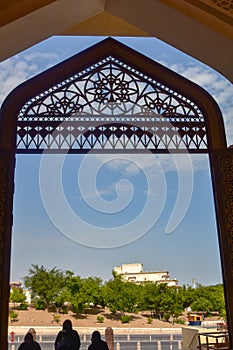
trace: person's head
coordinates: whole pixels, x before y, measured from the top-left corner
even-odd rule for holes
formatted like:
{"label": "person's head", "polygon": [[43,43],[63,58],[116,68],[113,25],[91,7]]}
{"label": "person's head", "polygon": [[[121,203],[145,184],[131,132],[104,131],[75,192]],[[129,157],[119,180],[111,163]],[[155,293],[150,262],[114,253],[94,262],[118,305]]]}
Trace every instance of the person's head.
{"label": "person's head", "polygon": [[33,341],[33,337],[32,333],[29,332],[25,335],[24,340],[26,342],[28,342]]}
{"label": "person's head", "polygon": [[68,319],[64,321],[63,326],[63,331],[64,329],[67,333],[68,332],[72,330],[72,324],[71,320]]}
{"label": "person's head", "polygon": [[36,340],[36,332],[34,328],[30,328],[28,331],[28,333],[31,333],[33,337],[33,340]]}
{"label": "person's head", "polygon": [[98,331],[94,331],[92,334],[91,340],[94,341],[102,339],[101,338],[100,332]]}

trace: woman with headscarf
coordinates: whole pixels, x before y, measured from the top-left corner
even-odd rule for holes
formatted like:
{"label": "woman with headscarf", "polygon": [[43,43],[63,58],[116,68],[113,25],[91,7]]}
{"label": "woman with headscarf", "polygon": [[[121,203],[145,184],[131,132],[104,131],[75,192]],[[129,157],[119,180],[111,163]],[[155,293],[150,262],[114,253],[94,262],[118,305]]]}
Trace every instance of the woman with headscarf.
{"label": "woman with headscarf", "polygon": [[29,332],[25,335],[24,340],[24,342],[20,344],[20,345],[18,349],[19,350],[41,350],[41,348],[39,344],[39,343],[34,340],[33,339],[33,334],[30,332]]}
{"label": "woman with headscarf", "polygon": [[64,333],[66,336],[66,338],[70,343],[73,350],[79,350],[80,346],[80,338],[78,332],[72,328],[72,322],[68,319],[66,320],[65,320],[63,324],[63,328],[57,335],[55,342],[55,350],[56,350],[60,347],[57,345],[61,342],[64,337]]}
{"label": "woman with headscarf", "polygon": [[89,345],[88,350],[109,350],[107,343],[103,340],[101,338],[100,332],[98,331],[94,331],[92,334],[91,340],[91,344]]}

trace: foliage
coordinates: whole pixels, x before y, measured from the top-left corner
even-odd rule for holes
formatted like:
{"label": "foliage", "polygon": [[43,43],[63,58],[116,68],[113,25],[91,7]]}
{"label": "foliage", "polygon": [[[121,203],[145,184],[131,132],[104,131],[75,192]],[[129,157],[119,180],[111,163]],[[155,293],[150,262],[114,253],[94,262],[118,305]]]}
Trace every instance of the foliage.
{"label": "foliage", "polygon": [[24,302],[20,304],[20,310],[27,310],[28,308],[28,303]]}
{"label": "foliage", "polygon": [[35,304],[34,305],[36,310],[45,310],[46,309],[46,305],[44,301],[42,300],[36,300]]}
{"label": "foliage", "polygon": [[81,294],[82,283],[82,279],[78,276],[74,276],[73,273],[68,275],[66,279],[66,284],[56,301],[58,303],[59,300],[60,304],[60,305],[64,305],[65,302],[69,302],[71,310],[76,314],[81,313],[83,310],[85,306],[85,296],[82,292]]}
{"label": "foliage", "polygon": [[202,311],[206,313],[208,315],[210,315],[211,303],[209,300],[204,297],[200,297],[193,302],[191,306],[193,311]]}
{"label": "foliage", "polygon": [[95,306],[104,304],[101,286],[102,288],[102,281],[100,278],[94,277],[88,277],[90,278],[83,279],[79,293],[80,297],[85,301],[83,302],[89,306],[90,304]]}
{"label": "foliage", "polygon": [[104,317],[101,315],[97,315],[97,322],[99,323],[103,323],[104,321]]}
{"label": "foliage", "polygon": [[13,287],[11,292],[10,295],[10,301],[14,303],[14,304],[17,303],[22,303],[26,301],[26,297],[24,293],[22,288]]}
{"label": "foliage", "polygon": [[123,323],[121,324],[128,323],[132,320],[132,317],[127,315],[122,315],[121,318],[121,323]]}
{"label": "foliage", "polygon": [[109,307],[111,312],[115,312],[120,311],[122,315],[125,312],[134,312],[137,301],[137,285],[132,283],[123,281],[120,276],[116,276],[111,280],[110,280],[105,284],[103,293],[106,306]]}
{"label": "foliage", "polygon": [[165,313],[163,314],[163,318],[167,323],[169,321],[170,317],[170,313]]}
{"label": "foliage", "polygon": [[66,305],[62,305],[62,306],[59,312],[62,312],[64,314],[68,314],[68,306]]}
{"label": "foliage", "polygon": [[140,302],[142,310],[150,310],[153,316],[160,319],[164,319],[169,320],[170,316],[179,316],[184,310],[182,302],[179,295],[179,290],[175,287],[169,287],[165,284],[161,284],[157,283],[147,282],[143,286],[141,293],[141,297]]}
{"label": "foliage", "polygon": [[174,323],[179,324],[185,325],[186,323],[183,319],[175,318],[174,321]]}
{"label": "foliage", "polygon": [[13,310],[12,309],[9,313],[10,320],[11,322],[15,322],[16,321],[18,317],[18,313]]}
{"label": "foliage", "polygon": [[220,317],[225,315],[225,304],[223,286],[221,285],[210,286],[206,286],[198,285],[194,293],[195,293],[195,297],[192,303],[191,302],[191,307],[193,311],[202,311],[206,313],[207,315],[211,315],[211,312],[219,312]]}
{"label": "foliage", "polygon": [[66,274],[60,270],[55,267],[50,270],[48,270],[43,266],[33,265],[29,270],[29,275],[24,278],[24,283],[26,287],[30,288],[32,295],[37,296],[45,303],[46,307],[51,303],[55,302],[56,298],[65,286]]}
{"label": "foliage", "polygon": [[[112,313],[119,312],[123,317],[126,312],[133,313],[140,311],[150,311],[151,313],[148,323],[155,318],[168,321],[170,318],[179,323],[182,321],[178,318],[188,306],[194,311],[202,311],[206,314],[210,314],[215,311],[222,317],[226,316],[223,285],[207,286],[197,285],[196,289],[189,286],[175,287],[168,287],[166,283],[160,283],[146,282],[142,284],[137,284],[125,281],[118,275],[113,272],[113,278],[103,284],[101,279],[96,277],[81,278],[80,276],[76,276],[70,271],[62,271],[55,268],[48,270],[43,266],[33,265],[29,271],[29,275],[24,278],[25,286],[31,289],[35,302],[36,309],[44,309],[53,303],[55,306],[55,313],[59,310],[66,312],[69,310],[76,314],[82,313],[84,309],[91,305],[96,306],[108,307]],[[11,294],[11,300],[19,300],[19,295],[23,295],[18,291]],[[97,322],[101,323],[101,319],[97,317]]]}
{"label": "foliage", "polygon": [[153,320],[153,318],[152,317],[148,317],[147,319],[147,323],[150,324],[152,324]]}
{"label": "foliage", "polygon": [[53,320],[57,323],[61,322],[60,321],[60,315],[56,314],[53,315]]}

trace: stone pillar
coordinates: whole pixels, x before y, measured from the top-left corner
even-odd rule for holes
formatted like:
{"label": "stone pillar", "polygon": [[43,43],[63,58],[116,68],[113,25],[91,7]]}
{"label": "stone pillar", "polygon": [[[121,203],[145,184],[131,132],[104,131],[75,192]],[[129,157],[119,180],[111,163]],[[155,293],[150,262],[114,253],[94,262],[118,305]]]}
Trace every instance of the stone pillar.
{"label": "stone pillar", "polygon": [[9,288],[10,264],[11,242],[11,236],[13,220],[13,202],[14,180],[15,153],[3,150],[0,150],[0,325],[1,323],[0,332],[0,338],[1,350],[8,350],[8,319],[9,297]]}
{"label": "stone pillar", "polygon": [[219,243],[223,278],[225,293],[227,319],[231,349],[233,348],[233,270],[233,149],[229,149],[222,151],[215,151],[210,153],[211,169],[216,212],[216,218],[217,222]]}
{"label": "stone pillar", "polygon": [[105,340],[107,343],[109,350],[114,350],[114,336],[113,329],[111,327],[107,327],[105,330]]}

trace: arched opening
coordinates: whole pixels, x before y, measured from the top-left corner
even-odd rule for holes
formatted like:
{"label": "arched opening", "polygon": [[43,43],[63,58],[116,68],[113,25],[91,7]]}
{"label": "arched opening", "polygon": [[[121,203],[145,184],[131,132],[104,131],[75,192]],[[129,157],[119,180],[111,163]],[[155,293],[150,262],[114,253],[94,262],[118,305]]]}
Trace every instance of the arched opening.
{"label": "arched opening", "polygon": [[[93,150],[100,152],[120,153],[126,151],[130,153],[139,152],[145,153],[170,152],[210,153],[213,175],[217,174],[215,167],[218,161],[215,157],[226,150],[225,138],[220,111],[209,95],[195,85],[123,45],[116,42],[111,39],[107,40],[40,75],[36,78],[24,84],[9,96],[2,109],[1,130],[8,128],[14,132],[8,132],[8,138],[2,137],[1,142],[2,154],[6,154],[6,163],[1,165],[5,169],[10,169],[10,182],[5,171],[5,185],[13,186],[13,166],[14,152],[25,153],[41,153],[45,148],[54,153],[58,152],[83,153]],[[5,199],[9,205],[7,213],[8,220],[5,221],[9,230],[11,225],[9,212],[12,204],[11,192],[9,192],[10,197]],[[79,88],[77,93],[77,81],[83,81],[83,90]]]}

